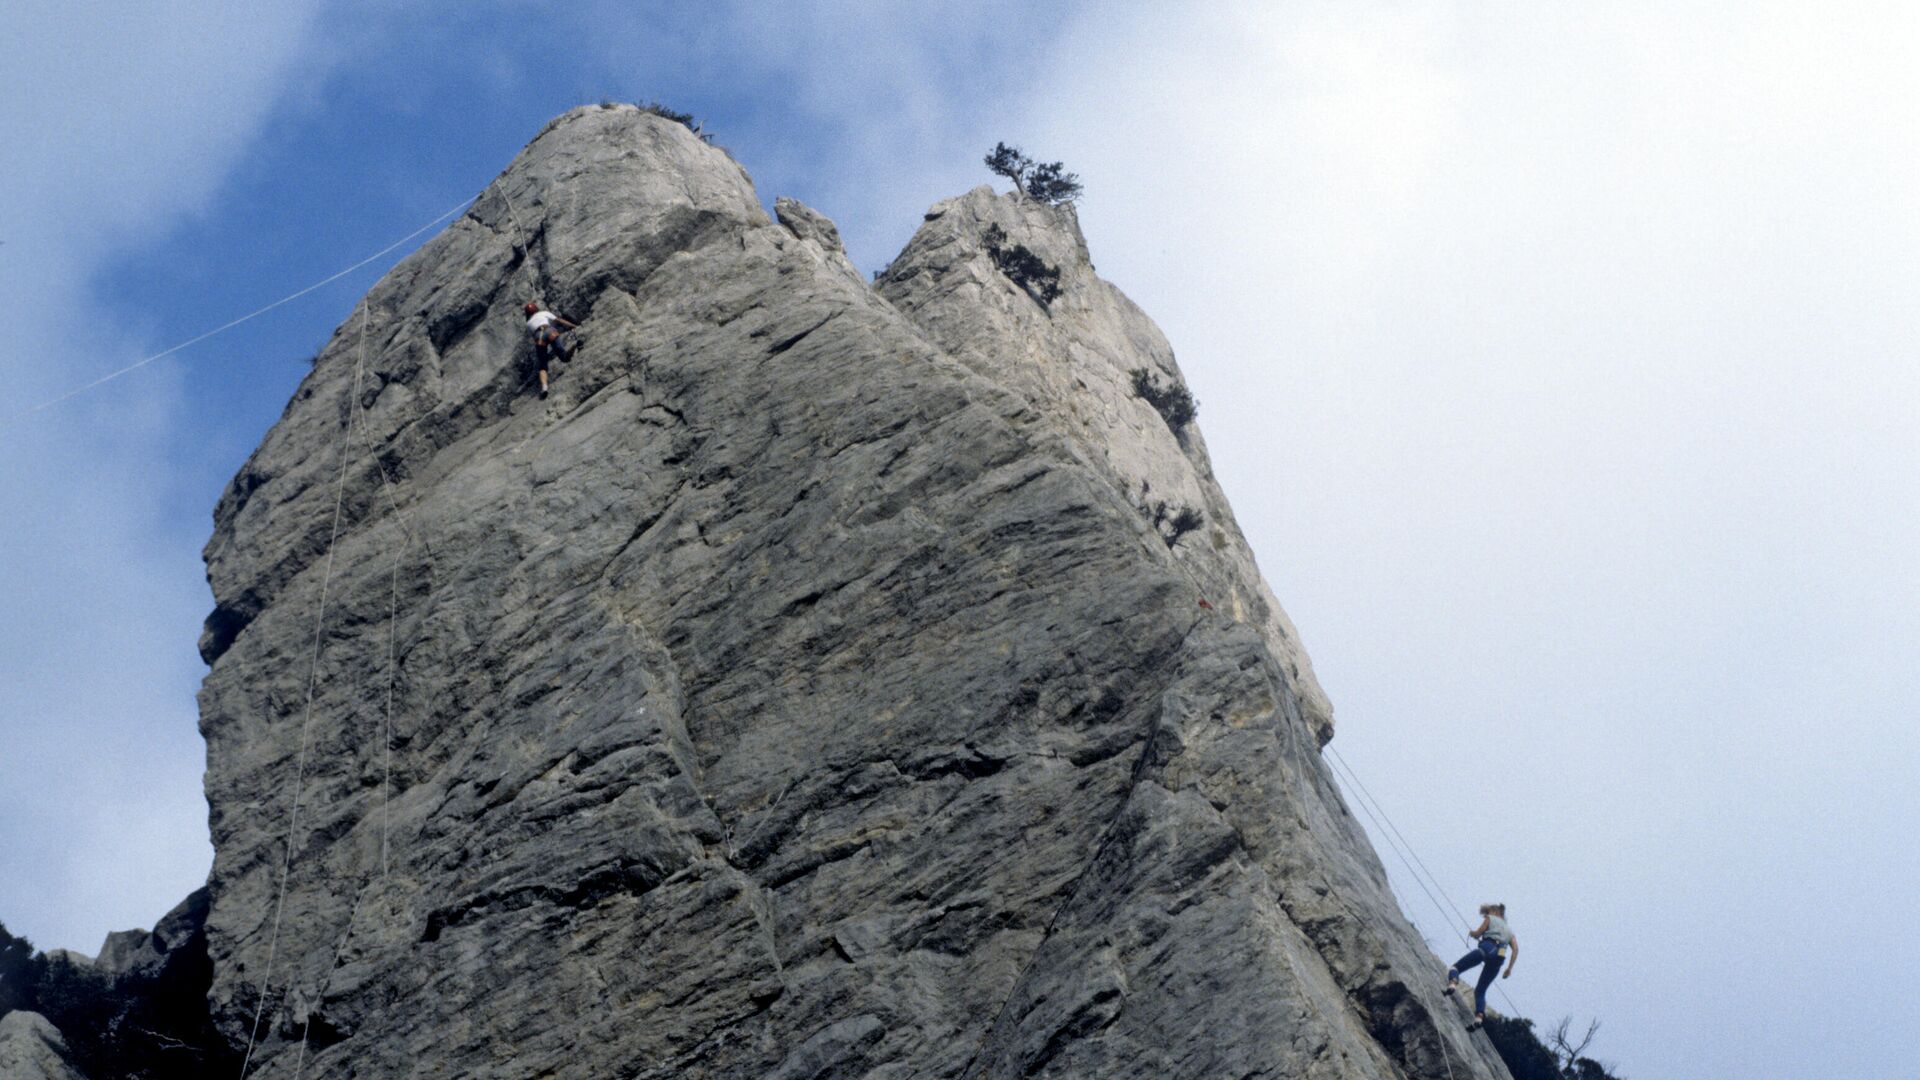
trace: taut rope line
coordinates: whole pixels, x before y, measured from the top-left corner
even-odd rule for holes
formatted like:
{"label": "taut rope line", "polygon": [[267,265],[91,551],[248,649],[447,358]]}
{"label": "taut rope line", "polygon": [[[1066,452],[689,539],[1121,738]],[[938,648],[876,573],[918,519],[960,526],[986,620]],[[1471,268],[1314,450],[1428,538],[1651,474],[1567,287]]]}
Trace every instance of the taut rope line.
{"label": "taut rope line", "polygon": [[[1360,780],[1357,773],[1338,751],[1329,746],[1327,751],[1353,785],[1351,793],[1355,801],[1380,830],[1380,835],[1389,845],[1432,904],[1440,911],[1450,927],[1463,943],[1471,947],[1473,943],[1454,922],[1457,918],[1463,926],[1465,922],[1448,896],[1446,905],[1436,898],[1414,866],[1415,861],[1425,870],[1425,864],[1386,814],[1384,808]],[[1522,1012],[1504,988],[1496,984],[1494,988],[1517,1017]],[[1427,877],[1432,879],[1433,888],[1446,895],[1438,880],[1427,870]],[[1369,799],[1373,804],[1372,810],[1367,806]],[[1402,852],[1400,844],[1405,844],[1406,852]]]}
{"label": "taut rope line", "polygon": [[388,254],[457,213],[477,199],[477,195],[470,196],[425,224],[371,255],[348,267],[247,314],[135,362],[58,396],[13,414],[0,421],[0,432],[32,415],[56,406],[143,367],[231,329],[315,291],[360,269]]}
{"label": "taut rope line", "polygon": [[260,1025],[271,986],[297,829],[301,794],[311,742],[311,724],[335,552],[344,498],[344,487],[352,456],[354,417],[364,370],[364,347],[356,364],[354,379],[349,388],[348,409],[319,606],[314,626],[309,675],[302,720],[300,749],[297,758],[296,781],[292,788],[285,847],[276,900],[267,962],[240,1076],[244,1080],[257,1045]]}

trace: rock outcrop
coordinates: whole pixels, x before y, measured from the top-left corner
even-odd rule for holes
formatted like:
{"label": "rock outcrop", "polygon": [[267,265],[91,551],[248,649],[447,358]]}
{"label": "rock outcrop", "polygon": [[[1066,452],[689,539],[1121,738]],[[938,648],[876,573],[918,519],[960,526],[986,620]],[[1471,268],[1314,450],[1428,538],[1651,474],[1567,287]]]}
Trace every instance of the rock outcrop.
{"label": "rock outcrop", "polygon": [[204,950],[204,930],[210,903],[208,891],[204,887],[191,894],[157,922],[151,931],[138,929],[108,933],[93,964],[95,969],[110,979],[164,980],[174,976],[181,967],[198,965],[204,961],[198,953]]}
{"label": "rock outcrop", "polygon": [[[241,1064],[224,1035],[214,1028],[208,1007],[212,974],[204,925],[209,911],[209,892],[198,889],[157,923],[153,931],[133,930],[109,933],[97,959],[62,949],[41,954],[26,966],[20,986],[8,985],[8,998],[34,1011],[20,1015],[7,1039],[13,1048],[0,1048],[0,1080],[47,1074],[91,1077],[102,1080],[188,1080],[235,1073]],[[22,1072],[25,1061],[37,1061],[42,1072]]]}
{"label": "rock outcrop", "polygon": [[[1094,273],[1072,212],[981,189],[940,205],[877,283],[861,278],[825,217],[788,199],[769,220],[742,169],[676,123],[618,106],[574,111],[547,127],[462,219],[386,276],[348,320],[220,503],[206,559],[217,605],[201,644],[212,667],[201,696],[215,856],[208,927],[214,1016],[237,1048],[254,1041],[255,1075],[531,1077],[1490,1077],[1505,1073],[1443,1010],[1437,973],[1319,757],[1332,717],[1295,633],[1254,566],[1193,425],[1155,411],[1135,383],[1182,387],[1171,349],[1146,316]],[[583,326],[547,401],[531,396],[519,304],[534,294]],[[989,225],[1059,269],[1062,292],[1049,302],[1005,277],[987,253]]]}
{"label": "rock outcrop", "polygon": [[87,1080],[72,1066],[65,1041],[59,1031],[44,1017],[31,1011],[15,1010],[0,1016],[0,1076],[10,1080]]}

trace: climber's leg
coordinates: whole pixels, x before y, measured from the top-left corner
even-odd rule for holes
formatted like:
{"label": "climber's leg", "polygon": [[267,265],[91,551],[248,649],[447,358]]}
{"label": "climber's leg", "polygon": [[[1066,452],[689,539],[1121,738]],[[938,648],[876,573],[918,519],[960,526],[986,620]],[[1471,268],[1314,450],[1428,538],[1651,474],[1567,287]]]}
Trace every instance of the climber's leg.
{"label": "climber's leg", "polygon": [[1492,956],[1486,957],[1483,969],[1477,981],[1475,992],[1475,1009],[1476,1019],[1483,1018],[1486,1010],[1486,994],[1501,969],[1500,958],[1497,953]]}
{"label": "climber's leg", "polygon": [[549,392],[551,354],[547,344],[541,343],[535,345],[535,360],[536,372],[539,383],[539,396],[544,399]]}
{"label": "climber's leg", "polygon": [[1477,948],[1457,961],[1448,971],[1448,990],[1450,994],[1453,986],[1458,980],[1461,974],[1480,964],[1485,960],[1485,955]]}

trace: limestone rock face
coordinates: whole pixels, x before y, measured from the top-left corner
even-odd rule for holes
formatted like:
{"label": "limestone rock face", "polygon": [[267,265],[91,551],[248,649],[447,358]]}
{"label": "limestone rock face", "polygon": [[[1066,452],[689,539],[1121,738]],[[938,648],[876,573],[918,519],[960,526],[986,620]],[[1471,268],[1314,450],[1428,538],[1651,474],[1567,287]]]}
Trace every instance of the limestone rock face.
{"label": "limestone rock face", "polygon": [[44,1017],[34,1012],[15,1010],[0,1018],[0,1076],[10,1080],[87,1080],[69,1062],[66,1044],[59,1031]]}
{"label": "limestone rock face", "polygon": [[[1260,577],[1190,423],[1176,430],[1132,390],[1134,369],[1180,386],[1171,349],[1145,316],[1094,274],[1072,213],[981,190],[942,204],[876,285],[847,263],[831,221],[787,199],[769,221],[740,168],[678,124],[619,107],[576,110],[548,126],[463,218],[388,275],[340,329],[277,424],[222,497],[206,559],[217,605],[201,645],[213,666],[201,694],[215,857],[208,928],[216,1019],[262,1075],[528,1077],[1503,1077],[1438,998],[1439,970],[1405,920],[1318,752],[1332,721],[1296,635]],[[519,304],[532,293],[583,327],[545,402],[533,397]],[[1048,305],[1006,278],[984,251],[987,224],[1061,268],[1062,293]],[[1158,502],[1193,508],[1203,522],[1173,541]]]}
{"label": "limestone rock face", "polygon": [[[1136,371],[1158,385],[1185,388],[1171,347],[1153,322],[1116,288],[1095,275],[1073,208],[997,195],[986,185],[932,207],[925,224],[878,282],[880,290],[947,352],[992,381],[1017,392],[1065,438],[1077,463],[1098,473],[1151,518],[1155,506],[1199,510],[1202,522],[1191,535],[1169,546],[1202,597],[1237,621],[1256,628],[1281,663],[1304,718],[1323,744],[1332,734],[1332,711],[1294,629],[1259,572],[1212,472],[1201,433],[1192,423],[1174,429],[1135,388]],[[1009,243],[1025,246],[1061,272],[1062,296],[1048,303],[1011,284],[989,257],[985,231],[997,227]]]}

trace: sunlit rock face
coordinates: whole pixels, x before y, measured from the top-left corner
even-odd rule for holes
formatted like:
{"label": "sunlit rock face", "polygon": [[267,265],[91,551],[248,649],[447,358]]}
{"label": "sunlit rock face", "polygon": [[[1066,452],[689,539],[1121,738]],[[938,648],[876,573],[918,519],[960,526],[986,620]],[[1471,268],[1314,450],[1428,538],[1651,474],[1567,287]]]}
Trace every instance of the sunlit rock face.
{"label": "sunlit rock face", "polygon": [[[286,412],[222,497],[206,558],[217,604],[201,646],[213,666],[200,697],[215,848],[210,931],[215,1016],[262,1075],[544,1077],[1480,1077],[1505,1075],[1441,1006],[1439,977],[1319,758],[1332,714],[1213,477],[1198,427],[1147,398],[1184,387],[1169,344],[1144,314],[1095,274],[1072,211],[981,189],[937,205],[898,259],[873,282],[847,261],[832,221],[788,199],[770,219],[740,166],[683,126],[628,106],[569,112],[542,132],[461,219],[382,280],[338,330]],[[534,395],[520,304],[535,296],[582,327],[545,400]],[[989,249],[1021,245],[1061,274],[1052,300],[1006,276]]]}

